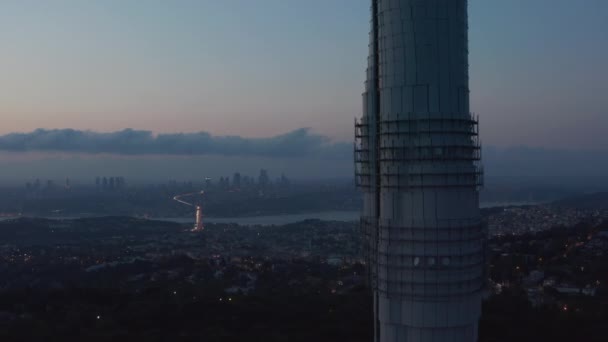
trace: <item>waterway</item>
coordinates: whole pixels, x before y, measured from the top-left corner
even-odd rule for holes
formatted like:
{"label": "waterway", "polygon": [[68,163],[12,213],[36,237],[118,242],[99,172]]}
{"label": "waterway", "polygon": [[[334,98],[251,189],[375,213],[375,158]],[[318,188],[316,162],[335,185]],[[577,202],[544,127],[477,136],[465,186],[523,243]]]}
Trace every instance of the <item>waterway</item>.
{"label": "waterway", "polygon": [[[235,223],[241,225],[281,225],[294,223],[309,219],[317,219],[327,221],[341,221],[346,222],[359,220],[360,215],[360,211],[328,211],[322,212],[296,214],[275,215],[263,216],[237,217],[225,218],[205,217],[203,221],[211,223]],[[192,223],[194,218],[157,218],[155,219],[182,223]]]}
{"label": "waterway", "polygon": [[[255,216],[233,217],[205,217],[203,222],[212,223],[233,223],[241,225],[263,225],[267,226],[274,225],[282,225],[299,222],[309,219],[316,219],[328,221],[354,222],[359,220],[360,216],[360,211],[325,211],[318,212],[294,214]],[[157,217],[151,219],[163,221],[174,222],[186,224],[190,224],[194,222],[194,217]],[[481,208],[520,205],[531,205],[535,203],[512,203],[482,203]],[[49,219],[66,220],[81,218],[77,216],[66,216],[64,217],[44,217]],[[0,217],[0,221],[11,219],[11,217]],[[96,215],[82,215],[85,217],[100,217]]]}

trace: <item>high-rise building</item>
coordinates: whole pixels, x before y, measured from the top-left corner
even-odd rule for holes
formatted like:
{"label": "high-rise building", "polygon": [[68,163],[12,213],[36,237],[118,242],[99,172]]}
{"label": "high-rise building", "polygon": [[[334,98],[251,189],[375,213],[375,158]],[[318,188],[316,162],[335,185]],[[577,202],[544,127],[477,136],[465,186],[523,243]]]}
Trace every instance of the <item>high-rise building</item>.
{"label": "high-rise building", "polygon": [[268,171],[264,169],[261,169],[260,172],[258,179],[258,183],[261,188],[263,188],[269,185],[270,181],[269,174],[268,176]]}
{"label": "high-rise building", "polygon": [[291,183],[289,179],[289,177],[288,179],[284,173],[282,175],[281,173],[280,183],[279,183],[280,185],[285,187],[290,185]]}
{"label": "high-rise building", "polygon": [[116,185],[115,177],[110,177],[109,180],[109,186],[110,190],[114,190]]}
{"label": "high-rise building", "polygon": [[363,116],[356,124],[356,180],[364,195],[364,206],[361,221],[366,243],[370,285],[374,296],[375,342],[477,342],[482,292],[485,278],[484,248],[485,230],[480,218],[478,189],[482,184],[477,119],[471,115],[469,108],[468,45],[468,0],[372,0],[371,13],[370,50],[363,103]]}
{"label": "high-rise building", "polygon": [[229,190],[230,186],[230,181],[229,176],[225,177],[220,177],[219,181],[219,185],[220,189],[225,190]]}
{"label": "high-rise building", "polygon": [[235,174],[234,172],[232,184],[233,188],[238,189],[242,188],[241,187],[241,174],[238,172],[236,172]]}

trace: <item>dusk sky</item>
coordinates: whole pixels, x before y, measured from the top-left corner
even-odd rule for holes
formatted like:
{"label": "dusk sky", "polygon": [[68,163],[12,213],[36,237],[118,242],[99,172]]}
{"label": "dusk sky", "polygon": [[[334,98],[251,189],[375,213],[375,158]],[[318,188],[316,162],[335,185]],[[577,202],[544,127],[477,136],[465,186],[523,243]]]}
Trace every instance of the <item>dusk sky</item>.
{"label": "dusk sky", "polygon": [[[369,0],[184,0],[162,1],[117,0],[99,1],[62,0],[46,1],[22,0],[1,0],[0,5],[0,40],[3,44],[0,56],[0,134],[32,131],[38,128],[68,128],[106,132],[132,128],[164,133],[205,131],[215,135],[237,135],[247,137],[269,137],[307,127],[336,141],[352,141],[353,119],[360,116],[367,46]],[[552,148],[608,149],[608,85],[608,0],[470,0],[470,53],[472,110],[480,115],[483,143],[492,146],[526,146]]]}

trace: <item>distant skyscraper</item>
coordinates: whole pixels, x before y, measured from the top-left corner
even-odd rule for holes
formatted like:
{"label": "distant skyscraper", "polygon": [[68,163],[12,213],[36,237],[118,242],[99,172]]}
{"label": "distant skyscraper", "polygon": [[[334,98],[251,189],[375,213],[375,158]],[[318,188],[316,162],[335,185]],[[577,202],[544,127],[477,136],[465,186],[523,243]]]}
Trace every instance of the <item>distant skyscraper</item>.
{"label": "distant skyscraper", "polygon": [[224,190],[228,190],[230,186],[230,183],[229,176],[225,177],[220,177],[219,183],[220,189]]}
{"label": "distant skyscraper", "polygon": [[114,190],[115,188],[116,183],[115,181],[115,177],[110,177],[109,180],[109,186],[110,190]]}
{"label": "distant skyscraper", "polygon": [[238,172],[236,172],[233,176],[233,180],[232,184],[233,188],[237,189],[241,188],[241,174]]}
{"label": "distant skyscraper", "polygon": [[258,183],[260,187],[266,187],[269,183],[270,182],[269,177],[267,170],[263,169],[261,169],[260,172],[258,179]]}
{"label": "distant skyscraper", "polygon": [[372,0],[372,14],[366,88],[363,95],[364,111],[361,121],[356,123],[356,180],[364,195],[364,207],[361,220],[368,248],[369,280],[374,292],[375,342],[477,342],[478,321],[480,316],[481,292],[484,282],[484,248],[485,230],[480,219],[478,189],[482,183],[477,121],[469,112],[468,39],[467,0]]}
{"label": "distant skyscraper", "polygon": [[283,186],[288,186],[290,185],[290,181],[286,176],[284,173],[281,176],[280,180],[280,184]]}

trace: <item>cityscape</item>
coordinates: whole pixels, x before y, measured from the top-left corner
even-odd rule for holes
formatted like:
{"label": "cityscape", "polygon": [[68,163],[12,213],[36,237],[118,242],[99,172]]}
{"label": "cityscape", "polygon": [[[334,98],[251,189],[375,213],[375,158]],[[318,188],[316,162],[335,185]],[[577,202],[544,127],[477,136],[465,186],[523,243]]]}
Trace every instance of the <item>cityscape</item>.
{"label": "cityscape", "polygon": [[132,0],[31,2],[0,0],[0,40],[5,42],[0,61],[0,235],[0,341],[79,341],[456,342],[605,342],[608,335],[608,127],[606,88],[608,49],[606,43],[608,2],[553,0],[526,2],[443,0],[136,1]]}
{"label": "cityscape", "polygon": [[[372,336],[368,318],[371,305],[366,294],[366,270],[360,226],[357,221],[324,221],[315,219],[279,225],[241,225],[234,223],[206,223],[204,233],[193,232],[191,224],[130,217],[100,217],[69,219],[47,219],[22,217],[0,221],[1,298],[0,313],[3,338],[17,339],[18,335],[37,340],[50,333],[61,334],[82,329],[93,339],[105,336],[128,336],[120,327],[129,325],[135,338],[162,335],[158,322],[165,322],[170,335],[179,333],[182,338],[208,338],[212,340],[239,340],[252,333],[263,338],[289,338],[291,329],[301,329],[317,319],[322,329],[304,333],[302,338],[328,340],[335,336],[364,340]],[[552,204],[484,209],[481,216],[489,225],[488,258],[488,284],[483,292],[484,310],[492,313],[481,317],[481,340],[507,340],[523,334],[531,339],[553,336],[556,341],[574,337],[581,323],[598,335],[603,331],[604,299],[607,292],[608,209],[568,207],[558,202]],[[269,304],[266,314],[274,319],[252,320],[250,309]],[[220,323],[221,319],[235,319],[240,325],[239,330]],[[557,325],[549,332],[532,329],[534,324]],[[292,301],[305,308],[300,314],[287,309]],[[270,327],[277,318],[287,324],[275,330]],[[205,312],[210,306],[220,317],[212,318]],[[285,317],[275,316],[274,310],[292,312]],[[347,324],[352,319],[361,323],[356,328]],[[143,313],[146,323],[134,321]],[[202,318],[212,321],[202,325],[197,320]],[[519,315],[510,315],[514,310],[525,310]]]}

